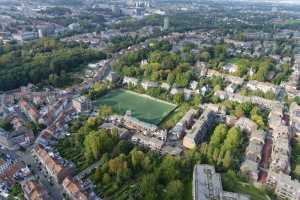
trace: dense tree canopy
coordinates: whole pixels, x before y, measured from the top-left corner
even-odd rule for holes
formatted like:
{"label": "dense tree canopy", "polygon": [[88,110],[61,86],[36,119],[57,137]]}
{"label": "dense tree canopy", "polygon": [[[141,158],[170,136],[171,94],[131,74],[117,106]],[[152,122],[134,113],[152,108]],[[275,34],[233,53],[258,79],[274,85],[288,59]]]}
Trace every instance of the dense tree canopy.
{"label": "dense tree canopy", "polygon": [[89,62],[106,58],[104,53],[89,49],[74,43],[66,44],[53,39],[44,39],[21,46],[8,44],[4,45],[0,45],[0,90],[6,90],[13,89],[26,84],[31,83],[37,84],[42,82],[52,84],[55,86],[62,86],[70,83],[70,78],[68,73],[80,70],[83,64],[87,64]]}
{"label": "dense tree canopy", "polygon": [[242,140],[243,138],[241,132],[238,128],[233,127],[229,129],[227,127],[225,124],[219,124],[214,130],[207,148],[207,155],[208,162],[213,164],[217,166],[222,169],[229,169],[229,168],[238,166],[239,163],[242,157]]}
{"label": "dense tree canopy", "polygon": [[[144,79],[155,81],[162,81],[167,82],[171,84],[175,83],[178,87],[186,87],[190,81],[193,77],[193,72],[191,67],[195,62],[195,55],[192,54],[190,48],[185,48],[180,52],[175,53],[170,51],[172,46],[169,42],[165,41],[154,41],[150,43],[150,44],[148,49],[144,49],[136,52],[131,52],[125,55],[114,64],[114,69],[120,74],[124,76],[131,76],[140,77]],[[147,64],[141,65],[141,61],[145,59],[147,60]]]}

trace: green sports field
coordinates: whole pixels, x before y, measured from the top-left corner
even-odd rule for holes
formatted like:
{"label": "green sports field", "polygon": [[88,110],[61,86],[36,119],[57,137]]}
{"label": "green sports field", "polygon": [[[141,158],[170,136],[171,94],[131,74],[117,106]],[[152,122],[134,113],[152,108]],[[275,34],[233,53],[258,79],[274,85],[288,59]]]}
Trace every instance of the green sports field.
{"label": "green sports field", "polygon": [[165,117],[173,110],[176,108],[176,105],[172,104],[146,96],[141,95],[127,90],[117,89],[119,90],[114,90],[105,95],[98,99],[95,103],[98,106],[103,105],[107,105],[112,107],[113,111],[119,114],[124,115],[127,110],[131,111],[133,116],[142,121],[158,125],[162,120]]}

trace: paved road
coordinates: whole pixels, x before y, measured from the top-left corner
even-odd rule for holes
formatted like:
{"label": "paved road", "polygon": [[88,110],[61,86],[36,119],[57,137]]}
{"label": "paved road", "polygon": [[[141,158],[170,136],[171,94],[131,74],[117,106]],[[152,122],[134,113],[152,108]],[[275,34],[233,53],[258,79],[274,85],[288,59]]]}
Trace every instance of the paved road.
{"label": "paved road", "polygon": [[18,151],[17,154],[20,158],[22,160],[28,165],[31,166],[31,170],[33,173],[38,179],[45,189],[47,189],[51,197],[56,200],[60,200],[63,199],[63,191],[62,186],[58,184],[53,181],[53,184],[50,184],[48,177],[45,176],[43,170],[40,170],[40,168],[37,162],[36,163],[33,156],[31,153],[31,148],[29,148],[26,152],[22,152]]}

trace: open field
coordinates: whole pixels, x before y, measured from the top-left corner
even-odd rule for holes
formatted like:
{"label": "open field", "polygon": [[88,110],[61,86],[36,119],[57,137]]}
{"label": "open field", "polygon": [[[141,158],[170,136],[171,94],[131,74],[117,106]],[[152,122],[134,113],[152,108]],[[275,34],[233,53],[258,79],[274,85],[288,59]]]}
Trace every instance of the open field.
{"label": "open field", "polygon": [[161,121],[160,126],[162,128],[166,129],[170,129],[176,125],[176,124],[184,115],[190,108],[190,107],[187,103],[183,103],[183,104],[179,106],[174,110],[166,117]]}
{"label": "open field", "polygon": [[103,105],[107,105],[112,107],[113,111],[121,115],[125,114],[127,110],[131,111],[133,116],[142,121],[158,125],[170,112],[176,108],[176,105],[163,101],[153,98],[149,96],[143,95],[126,90],[118,89],[119,90],[114,90],[96,100],[95,103],[98,106]]}

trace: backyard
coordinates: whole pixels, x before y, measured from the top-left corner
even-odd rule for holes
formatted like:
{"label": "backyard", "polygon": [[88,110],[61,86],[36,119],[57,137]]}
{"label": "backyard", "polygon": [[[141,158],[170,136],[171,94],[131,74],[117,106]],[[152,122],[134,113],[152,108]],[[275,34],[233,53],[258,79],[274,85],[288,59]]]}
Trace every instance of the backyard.
{"label": "backyard", "polygon": [[163,101],[154,98],[149,96],[140,94],[133,92],[121,89],[116,89],[118,90],[114,90],[103,96],[94,102],[96,106],[104,105],[111,106],[114,112],[119,114],[124,115],[128,110],[132,112],[132,116],[142,121],[158,125],[165,117],[177,107],[176,105]]}
{"label": "backyard", "polygon": [[222,174],[222,179],[223,189],[226,191],[241,193],[242,194],[249,195],[251,200],[261,200],[276,199],[276,198],[273,193],[269,191],[264,188],[259,189],[243,180],[239,177],[233,171],[229,170],[228,172]]}

